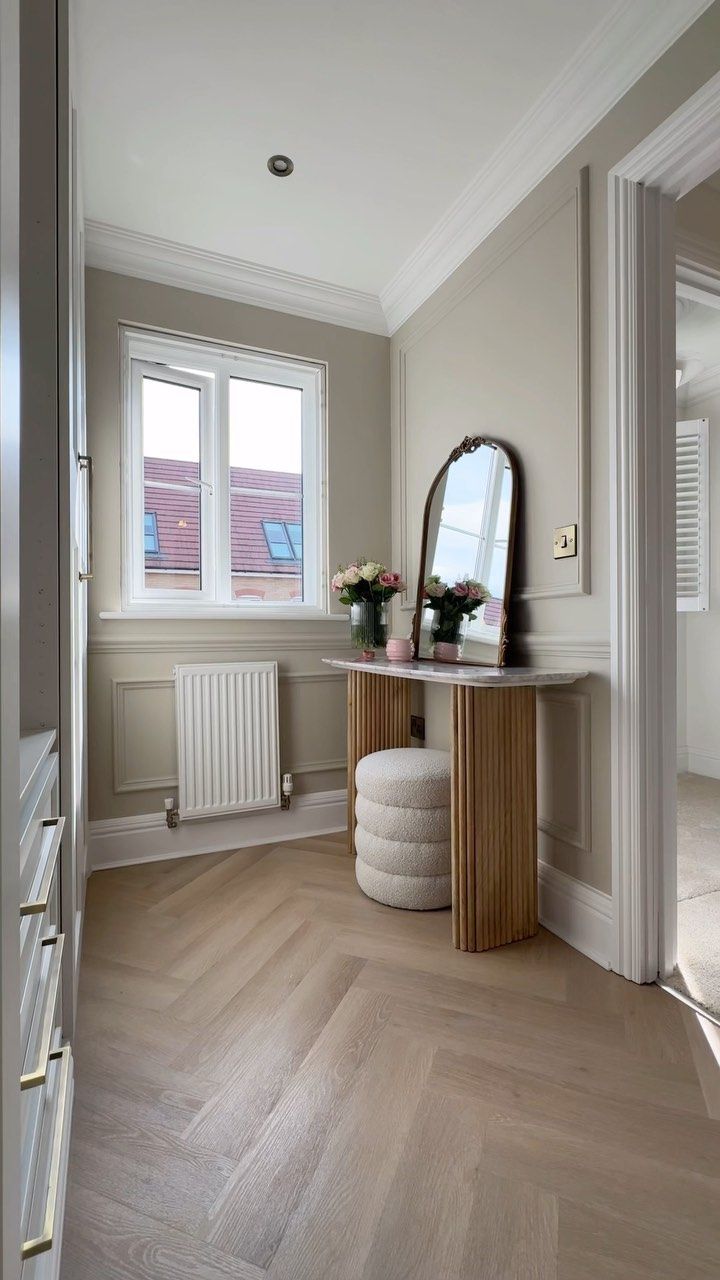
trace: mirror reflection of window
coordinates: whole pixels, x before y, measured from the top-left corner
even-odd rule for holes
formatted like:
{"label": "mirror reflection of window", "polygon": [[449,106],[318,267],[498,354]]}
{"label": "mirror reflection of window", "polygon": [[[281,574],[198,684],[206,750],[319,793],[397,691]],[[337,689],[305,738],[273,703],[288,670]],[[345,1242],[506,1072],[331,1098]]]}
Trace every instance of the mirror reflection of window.
{"label": "mirror reflection of window", "polygon": [[432,571],[449,584],[467,577],[483,582],[494,597],[479,609],[477,620],[469,625],[468,634],[483,635],[489,627],[499,631],[500,613],[498,606],[504,595],[512,489],[512,476],[507,458],[502,451],[486,444],[475,453],[465,456],[449,468],[444,481],[444,491],[440,496],[442,506]]}
{"label": "mirror reflection of window", "polygon": [[[477,660],[495,662],[501,632],[506,587],[513,494],[513,474],[509,457],[502,448],[488,442],[450,464],[435,490],[429,514],[424,579],[434,574],[449,585],[470,578],[483,583],[490,592],[490,599],[478,607],[476,620],[468,623],[466,649],[469,658],[474,647]],[[431,610],[424,608],[421,619],[420,654],[426,657],[430,651]]]}

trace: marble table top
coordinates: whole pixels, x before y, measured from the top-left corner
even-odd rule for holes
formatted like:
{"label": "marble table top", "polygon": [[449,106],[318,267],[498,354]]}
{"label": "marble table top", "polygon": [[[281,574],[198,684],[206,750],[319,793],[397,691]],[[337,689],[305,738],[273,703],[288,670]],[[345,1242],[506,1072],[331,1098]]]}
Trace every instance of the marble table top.
{"label": "marble table top", "polygon": [[428,660],[416,660],[404,662],[392,662],[376,653],[375,659],[351,658],[322,658],[323,663],[339,669],[431,682],[491,687],[536,686],[569,684],[588,676],[588,671],[563,670],[523,667],[487,667],[458,663],[447,663]]}

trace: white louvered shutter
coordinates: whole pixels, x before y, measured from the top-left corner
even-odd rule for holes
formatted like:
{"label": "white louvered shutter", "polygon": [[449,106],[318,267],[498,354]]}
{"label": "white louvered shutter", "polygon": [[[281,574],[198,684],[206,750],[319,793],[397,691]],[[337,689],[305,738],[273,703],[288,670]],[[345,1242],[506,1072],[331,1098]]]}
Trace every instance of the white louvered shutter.
{"label": "white louvered shutter", "polygon": [[709,513],[708,490],[708,419],[680,422],[676,427],[676,557],[677,611],[707,611],[709,607]]}

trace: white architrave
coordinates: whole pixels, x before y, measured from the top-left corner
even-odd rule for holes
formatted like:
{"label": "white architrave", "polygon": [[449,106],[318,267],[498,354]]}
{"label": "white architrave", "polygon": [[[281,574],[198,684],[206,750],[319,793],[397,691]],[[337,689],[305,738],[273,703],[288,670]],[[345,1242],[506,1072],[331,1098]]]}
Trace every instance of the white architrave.
{"label": "white architrave", "polygon": [[667,532],[674,528],[675,316],[674,202],[720,167],[720,75],[716,75],[609,174],[609,245],[611,460],[611,628],[614,970],[637,982],[651,981],[674,967],[676,947],[676,644],[674,540]]}

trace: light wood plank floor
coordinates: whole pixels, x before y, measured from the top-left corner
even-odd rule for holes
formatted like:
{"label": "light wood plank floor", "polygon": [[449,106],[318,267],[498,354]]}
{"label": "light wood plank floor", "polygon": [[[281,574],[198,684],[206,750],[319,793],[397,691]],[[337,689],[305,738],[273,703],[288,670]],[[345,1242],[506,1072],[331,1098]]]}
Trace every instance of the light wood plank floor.
{"label": "light wood plank floor", "polygon": [[77,1084],[62,1280],[476,1280],[697,1280],[720,1275],[720,1123],[709,1116],[714,1078],[707,1063],[696,1065],[680,1003],[653,987],[640,989],[604,971],[543,930],[536,939],[484,954],[464,955],[451,948],[449,912],[407,913],[384,908],[361,896],[340,836],[102,872],[89,880],[76,1056]]}

